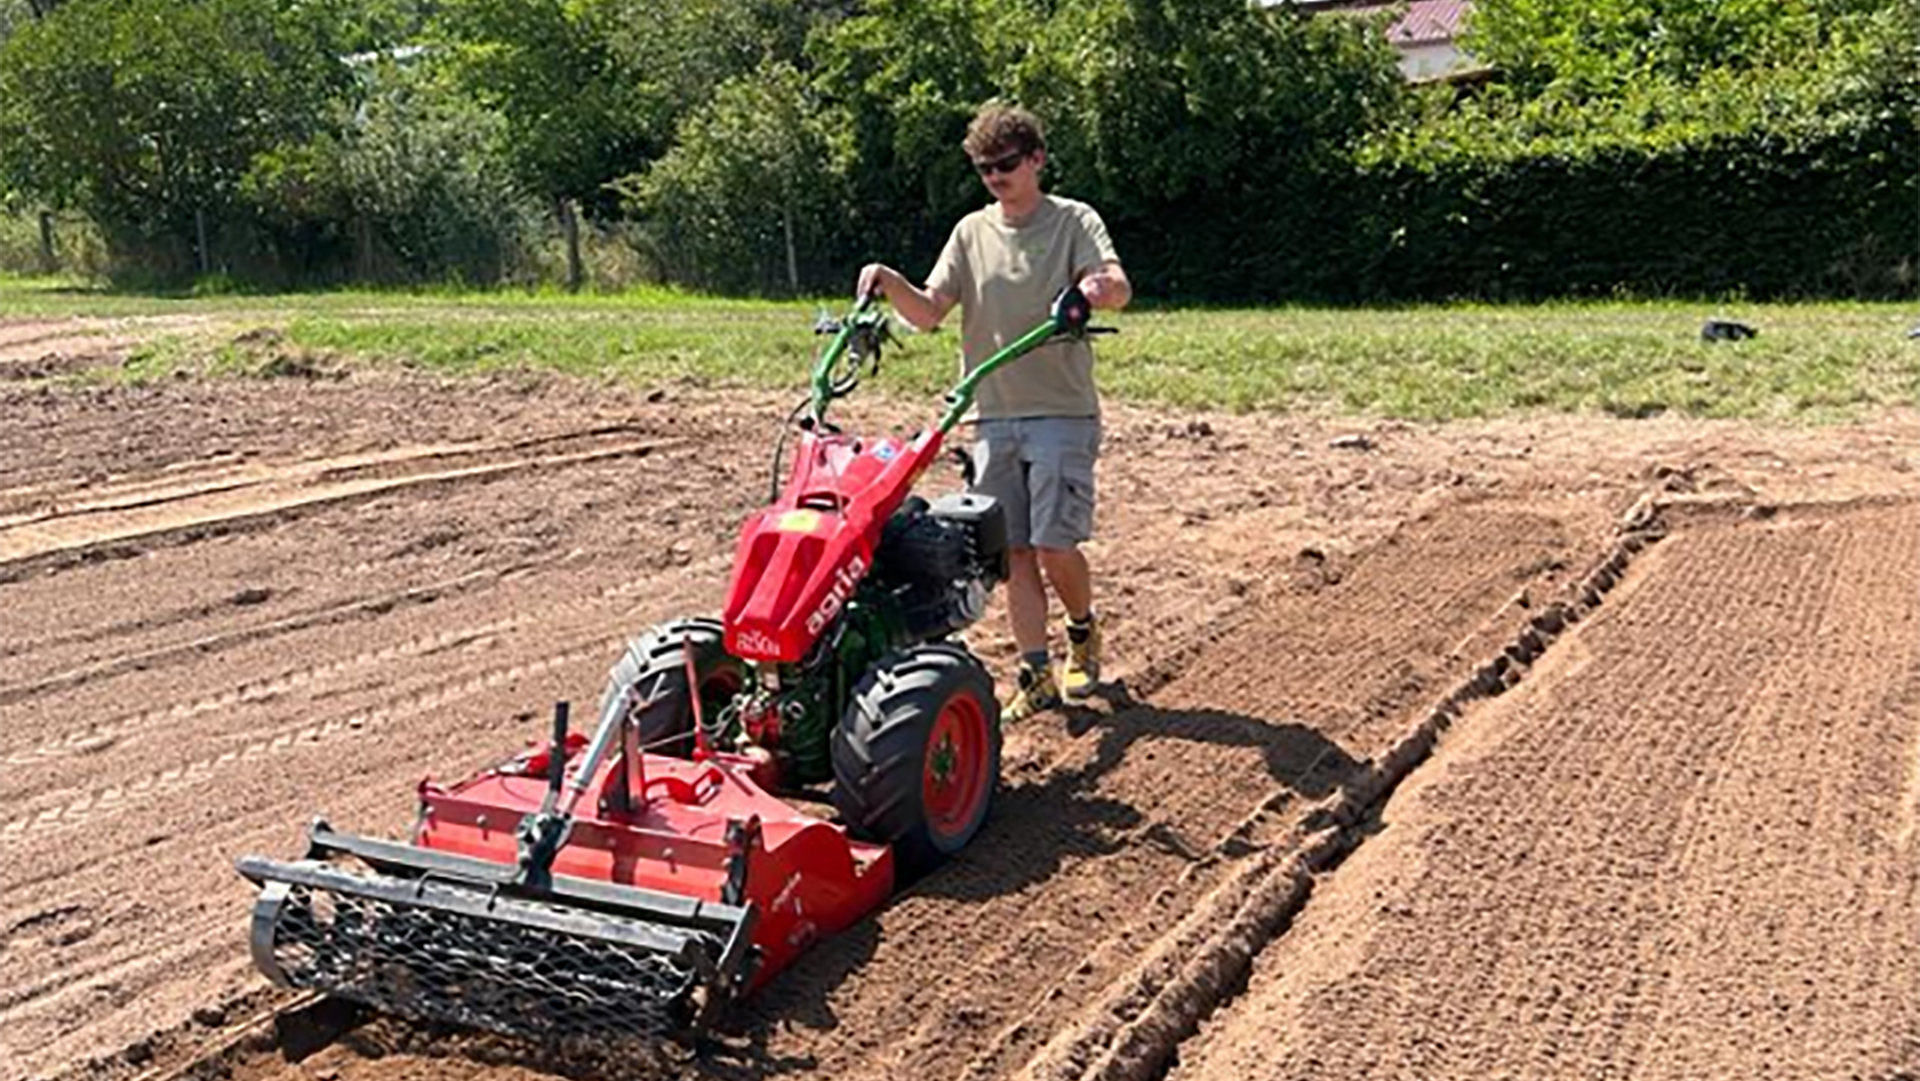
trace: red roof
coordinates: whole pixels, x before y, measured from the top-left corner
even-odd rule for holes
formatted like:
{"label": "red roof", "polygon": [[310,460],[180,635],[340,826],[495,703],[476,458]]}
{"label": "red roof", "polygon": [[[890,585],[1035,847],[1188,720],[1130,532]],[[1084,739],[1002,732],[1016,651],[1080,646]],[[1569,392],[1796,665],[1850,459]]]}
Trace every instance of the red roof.
{"label": "red roof", "polygon": [[[1294,6],[1309,11],[1338,11],[1367,13],[1404,8],[1404,13],[1388,28],[1387,37],[1393,44],[1406,46],[1449,42],[1457,36],[1472,5],[1471,0],[1290,0]],[[1288,0],[1262,0],[1267,3],[1284,3]]]}
{"label": "red roof", "polygon": [[1451,41],[1457,36],[1471,7],[1471,0],[1408,0],[1406,13],[1388,29],[1388,39],[1396,43],[1413,44],[1437,43]]}

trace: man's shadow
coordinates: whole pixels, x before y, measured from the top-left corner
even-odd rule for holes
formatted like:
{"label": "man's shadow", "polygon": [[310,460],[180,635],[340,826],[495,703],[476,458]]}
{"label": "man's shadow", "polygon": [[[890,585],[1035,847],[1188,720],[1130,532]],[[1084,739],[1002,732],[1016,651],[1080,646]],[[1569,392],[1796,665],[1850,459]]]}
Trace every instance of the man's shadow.
{"label": "man's shadow", "polygon": [[[1037,782],[1002,781],[988,824],[969,846],[969,853],[1018,852],[1018,858],[962,857],[915,886],[915,893],[977,901],[1017,892],[1054,876],[1067,862],[1109,855],[1135,844],[1152,844],[1190,861],[1205,858],[1210,840],[1186,836],[1176,822],[1149,822],[1146,814],[1125,799],[1095,793],[1100,781],[1124,764],[1142,741],[1183,741],[1258,751],[1276,791],[1311,801],[1332,793],[1357,765],[1356,759],[1312,726],[1295,721],[1268,719],[1215,708],[1167,709],[1135,699],[1121,682],[1095,692],[1103,708],[1066,708],[1066,732],[1078,738],[1097,731],[1099,740],[1091,756],[1077,767],[1053,769]],[[1174,783],[1205,786],[1211,778],[1198,774]]]}
{"label": "man's shadow", "polygon": [[[1165,709],[1134,699],[1122,683],[1099,692],[1099,707],[1066,709],[1066,732],[1077,737],[1099,732],[1093,754],[1076,767],[1052,769],[1037,781],[1003,780],[987,825],[956,860],[903,889],[901,896],[923,895],[978,903],[1017,893],[1056,875],[1068,864],[1109,855],[1138,844],[1155,845],[1182,858],[1196,861],[1208,857],[1207,842],[1188,837],[1170,822],[1148,823],[1148,815],[1124,799],[1093,793],[1100,780],[1121,766],[1142,740],[1178,740],[1259,751],[1276,792],[1311,801],[1332,794],[1360,763],[1310,724],[1249,716],[1222,709]],[[733,1078],[764,1077],[819,1069],[813,1056],[784,1056],[772,1050],[772,1034],[784,1026],[823,1032],[839,1027],[830,993],[872,959],[880,943],[879,920],[871,918],[812,948],[753,999],[739,1005],[726,1029],[701,1058],[701,1076]],[[1204,787],[1210,778],[1199,774],[1183,782]]]}

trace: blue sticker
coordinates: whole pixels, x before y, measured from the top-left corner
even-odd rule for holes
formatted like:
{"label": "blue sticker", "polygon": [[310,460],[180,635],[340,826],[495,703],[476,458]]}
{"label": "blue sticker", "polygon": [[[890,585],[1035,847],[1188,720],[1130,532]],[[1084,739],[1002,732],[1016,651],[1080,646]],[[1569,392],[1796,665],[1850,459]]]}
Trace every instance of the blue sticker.
{"label": "blue sticker", "polygon": [[895,445],[890,442],[882,441],[875,446],[873,452],[874,456],[884,462],[890,461],[897,456],[898,451]]}

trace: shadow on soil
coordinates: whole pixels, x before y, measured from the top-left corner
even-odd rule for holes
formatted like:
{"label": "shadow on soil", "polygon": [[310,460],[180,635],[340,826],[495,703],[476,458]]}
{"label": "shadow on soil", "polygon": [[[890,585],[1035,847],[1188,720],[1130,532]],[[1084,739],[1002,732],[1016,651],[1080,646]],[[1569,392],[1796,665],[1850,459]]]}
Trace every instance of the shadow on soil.
{"label": "shadow on soil", "polygon": [[[1277,789],[1310,800],[1328,795],[1358,764],[1349,754],[1308,725],[1271,721],[1222,710],[1167,710],[1136,701],[1121,684],[1103,693],[1099,706],[1065,710],[1065,730],[1077,739],[1098,732],[1098,744],[1090,759],[1076,768],[1052,769],[1036,782],[1002,784],[989,823],[962,858],[910,887],[907,893],[979,903],[1019,893],[1079,862],[1139,846],[1154,846],[1187,860],[1205,859],[1215,839],[1190,837],[1167,822],[1152,822],[1129,802],[1093,793],[1100,779],[1119,767],[1142,740],[1181,740],[1260,751]],[[879,945],[879,922],[871,919],[813,948],[759,996],[739,1009],[730,1028],[701,1059],[701,1077],[746,1079],[817,1070],[823,1065],[811,1056],[781,1056],[770,1051],[771,1034],[785,1027],[827,1032],[841,1025],[829,1000],[832,992],[870,960]]]}
{"label": "shadow on soil", "polygon": [[[1035,783],[1004,785],[996,797],[991,821],[973,844],[988,852],[1017,848],[1018,859],[963,859],[918,885],[915,892],[969,901],[981,901],[1022,890],[1056,875],[1069,861],[1106,856],[1136,845],[1155,846],[1187,860],[1204,859],[1215,839],[1187,837],[1175,822],[1149,821],[1130,802],[1094,793],[1101,779],[1122,765],[1140,742],[1176,740],[1260,751],[1276,788],[1309,800],[1327,795],[1356,764],[1353,758],[1310,726],[1213,709],[1162,709],[1133,699],[1122,684],[1101,694],[1105,708],[1066,709],[1066,732],[1077,738],[1097,732],[1099,741],[1091,758],[1079,768],[1053,770]],[[1171,783],[1200,784],[1204,778],[1181,777]]]}

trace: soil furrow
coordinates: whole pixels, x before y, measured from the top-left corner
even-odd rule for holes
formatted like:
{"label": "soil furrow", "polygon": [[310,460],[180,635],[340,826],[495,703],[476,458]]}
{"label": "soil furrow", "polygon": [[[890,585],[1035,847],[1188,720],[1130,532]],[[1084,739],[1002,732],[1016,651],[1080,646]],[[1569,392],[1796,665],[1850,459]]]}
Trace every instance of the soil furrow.
{"label": "soil furrow", "polygon": [[317,505],[364,502],[401,489],[445,486],[470,481],[487,481],[524,471],[553,469],[622,458],[642,458],[672,444],[654,439],[607,448],[391,476],[351,476],[335,480],[324,473],[312,479],[296,477],[190,494],[179,498],[17,525],[0,530],[0,572],[15,577],[32,569],[68,563],[88,552],[112,549],[121,554],[214,531],[231,531],[276,521]]}
{"label": "soil furrow", "polygon": [[[29,490],[0,491],[0,506],[31,493],[38,496],[38,509],[0,515],[0,532],[47,522],[154,508],[167,504],[208,500],[244,489],[269,489],[368,479],[396,480],[444,475],[448,464],[461,463],[463,471],[490,466],[516,466],[528,463],[527,451],[555,447],[590,447],[561,453],[561,461],[592,450],[591,443],[614,443],[598,450],[615,451],[631,447],[631,437],[646,433],[637,426],[620,424],[505,441],[447,445],[405,446],[333,457],[277,462],[218,460],[171,466],[154,476],[117,476],[105,483],[77,485],[62,493],[45,484]],[[531,456],[536,461],[557,458],[551,453]],[[656,439],[650,446],[667,446]]]}
{"label": "soil furrow", "polygon": [[1552,590],[1564,597],[1517,621],[1499,617],[1530,605],[1527,590],[1496,612],[1477,640],[1499,642],[1416,723],[1384,745],[1362,766],[1345,772],[1336,795],[1281,821],[1279,835],[1210,891],[1184,907],[1183,918],[1094,999],[1094,1003],[1025,1064],[1016,1076],[1037,1079],[1098,1078],[1104,1081],[1137,1081],[1160,1076],[1181,1042],[1241,984],[1254,958],[1308,900],[1314,876],[1366,840],[1370,815],[1427,757],[1467,703],[1506,691],[1570,623],[1588,614],[1617,582],[1634,553],[1655,537],[1641,521],[1579,580]]}
{"label": "soil furrow", "polygon": [[300,631],[375,618],[399,606],[434,602],[467,590],[491,586],[501,578],[526,571],[531,565],[524,563],[475,572],[450,581],[335,602],[268,621],[209,634],[167,646],[114,657],[21,684],[0,686],[0,707],[133,671],[149,671],[175,664],[191,662],[243,643],[252,645]]}
{"label": "soil furrow", "polygon": [[1888,710],[1920,666],[1920,513],[1909,507],[1774,524],[1732,523],[1675,536],[1635,570],[1632,588],[1546,658],[1516,693],[1474,710],[1444,752],[1384,809],[1384,830],[1324,882],[1295,928],[1261,956],[1249,991],[1182,1052],[1174,1077],[1627,1076],[1862,1076],[1892,1070],[1889,1051],[1913,1026],[1914,978],[1895,961],[1915,945],[1914,870],[1887,836],[1905,769],[1920,742],[1913,717]]}
{"label": "soil furrow", "polygon": [[287,754],[310,753],[349,739],[380,739],[395,722],[489,691],[562,668],[582,666],[615,653],[625,642],[625,637],[591,639],[529,662],[402,696],[395,705],[323,720],[297,722],[297,726],[268,732],[241,747],[121,780],[112,787],[82,792],[62,803],[56,791],[52,805],[0,824],[0,848],[31,833],[67,829],[85,825],[101,817],[133,813],[148,801],[182,798],[192,789],[231,779],[231,769]]}
{"label": "soil furrow", "polygon": [[[421,608],[402,621],[404,609],[382,608],[356,638],[386,639],[375,648],[358,650],[327,663],[274,672],[211,695],[91,723],[56,723],[61,716],[88,715],[78,702],[115,703],[152,697],[154,673],[120,664],[120,678],[88,685],[85,697],[69,692],[64,703],[18,704],[9,711],[23,720],[21,736],[57,732],[8,755],[8,764],[34,767],[0,777],[0,792],[13,808],[30,809],[36,794],[61,785],[85,785],[95,774],[102,754],[134,752],[175,771],[251,753],[260,741],[317,726],[327,732],[373,732],[388,720],[496,688],[555,663],[589,662],[600,644],[615,643],[603,656],[612,656],[624,637],[605,630],[649,621],[677,608],[674,597],[717,588],[719,567],[710,560],[704,567],[624,579],[597,590],[565,593],[567,603],[522,606],[520,615],[483,623],[479,616],[504,606],[483,594],[449,606],[450,613]],[[273,638],[254,636],[226,651],[181,651],[183,677],[197,681],[199,673],[231,662],[258,671],[254,658],[274,659],[291,652]],[[216,722],[223,729],[218,738],[182,743],[177,732]],[[410,629],[446,625],[462,628],[452,632],[406,634]],[[312,633],[301,635],[298,653],[312,649]],[[337,633],[325,622],[303,629],[315,633]],[[588,698],[599,694],[598,682],[578,690]],[[163,669],[161,691],[179,679]]]}
{"label": "soil furrow", "polygon": [[217,711],[230,710],[282,697],[300,687],[333,679],[355,670],[405,658],[430,656],[448,649],[488,639],[520,624],[519,620],[503,620],[487,625],[417,636],[398,643],[318,665],[289,670],[212,695],[150,711],[134,713],[71,730],[53,740],[8,755],[4,762],[10,766],[30,765],[36,762],[98,751],[147,728],[167,725]]}

